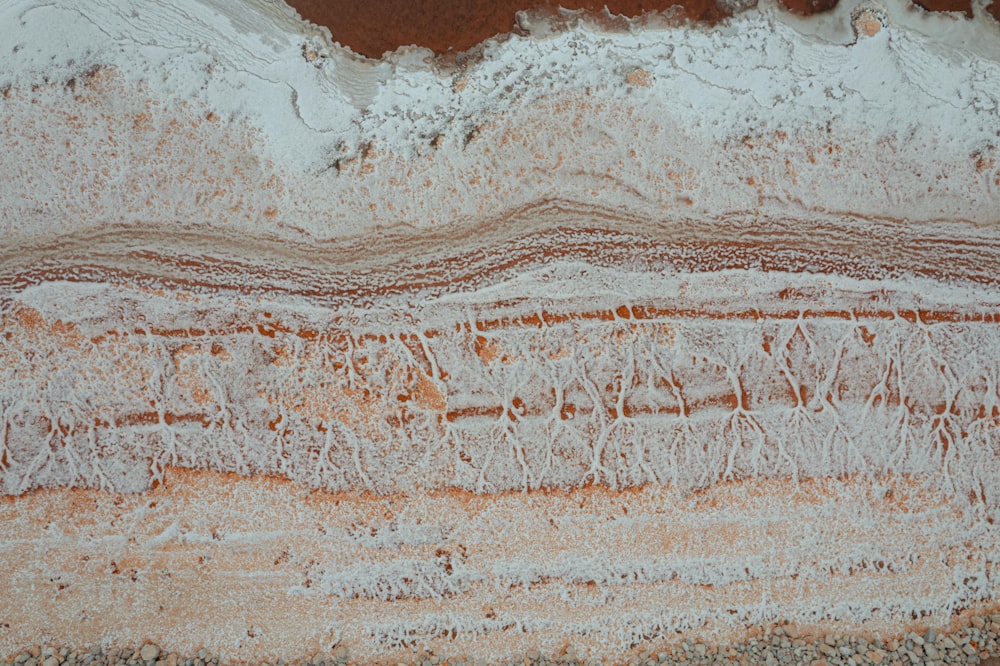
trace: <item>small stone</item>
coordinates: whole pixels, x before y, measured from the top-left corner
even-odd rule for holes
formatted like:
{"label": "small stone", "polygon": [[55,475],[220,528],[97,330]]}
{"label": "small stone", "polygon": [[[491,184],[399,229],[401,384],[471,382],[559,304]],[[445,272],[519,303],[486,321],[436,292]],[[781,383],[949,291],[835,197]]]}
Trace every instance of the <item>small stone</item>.
{"label": "small stone", "polygon": [[[810,643],[780,627],[768,630],[744,644],[716,647],[690,640],[683,641],[682,646],[659,652],[644,649],[631,662],[636,666],[656,666],[670,664],[730,663],[734,661],[775,666],[801,664],[816,666],[831,666],[835,664],[887,666],[896,664],[917,663],[932,666],[981,660],[992,665],[1000,648],[1000,639],[992,617],[972,617],[968,627],[953,634],[945,635],[928,628],[921,635],[911,631],[901,639],[878,638],[870,640],[829,634]],[[38,646],[7,658],[6,666],[162,666],[212,666],[220,661],[202,648],[197,658],[183,659],[176,653],[163,653],[158,645],[147,643],[137,650],[122,649],[103,652],[99,645],[75,650],[66,647]],[[569,648],[558,658],[547,658],[537,649],[527,650],[524,662],[527,666],[602,666],[599,662],[580,659],[574,649]],[[339,645],[326,655],[320,654],[293,662],[299,666],[345,666],[349,655],[347,647]],[[464,656],[446,659],[414,651],[413,664],[452,666],[487,666],[482,660],[471,661]],[[410,666],[402,661],[395,666]]]}

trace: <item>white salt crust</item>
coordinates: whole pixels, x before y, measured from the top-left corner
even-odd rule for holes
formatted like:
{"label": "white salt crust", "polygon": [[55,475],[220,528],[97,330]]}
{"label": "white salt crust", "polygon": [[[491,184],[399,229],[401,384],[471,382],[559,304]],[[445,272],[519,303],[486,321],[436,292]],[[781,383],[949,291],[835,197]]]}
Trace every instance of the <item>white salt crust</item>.
{"label": "white salt crust", "polygon": [[[400,225],[418,228],[459,224],[516,209],[541,198],[559,197],[662,220],[688,215],[744,219],[789,213],[807,219],[846,213],[919,222],[944,218],[989,225],[997,220],[1000,75],[995,21],[983,12],[975,21],[924,14],[901,0],[886,5],[887,25],[871,37],[853,38],[848,3],[834,15],[806,23],[766,6],[739,15],[716,28],[658,28],[611,35],[585,23],[538,37],[513,36],[485,43],[481,59],[452,72],[436,68],[427,50],[404,48],[378,62],[355,56],[277,2],[13,2],[0,9],[0,87],[11,86],[13,95],[4,100],[5,131],[0,229],[19,236],[56,228],[148,223],[219,225],[286,237],[332,238]],[[77,182],[101,159],[91,151],[108,134],[134,133],[121,143],[124,154],[102,165],[124,170],[132,150],[154,171],[194,151],[181,144],[157,144],[181,99],[196,116],[212,111],[225,120],[240,120],[257,131],[204,157],[213,170],[236,163],[248,191],[236,205],[251,219],[233,213],[230,199],[201,197],[192,179],[157,183],[155,205],[145,206],[143,193],[125,189],[128,174],[118,174],[80,206]],[[59,84],[95,66],[115,68],[121,90],[104,95],[98,108],[75,108],[72,122],[47,117],[75,94],[58,85],[29,89],[45,80]],[[52,168],[76,160],[78,172],[50,178]],[[148,112],[144,132],[135,132],[128,120]],[[204,131],[193,141],[211,146],[218,134]],[[38,141],[39,122],[46,122],[46,141]],[[260,187],[275,178],[282,188]]]}

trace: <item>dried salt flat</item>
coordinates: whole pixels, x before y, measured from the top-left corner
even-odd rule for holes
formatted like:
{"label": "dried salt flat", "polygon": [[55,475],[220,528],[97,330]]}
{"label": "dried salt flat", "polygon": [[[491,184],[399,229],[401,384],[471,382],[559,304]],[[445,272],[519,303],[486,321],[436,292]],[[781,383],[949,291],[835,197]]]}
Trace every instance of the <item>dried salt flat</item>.
{"label": "dried salt flat", "polygon": [[1000,148],[1000,45],[992,19],[926,15],[900,3],[843,7],[819,20],[800,21],[765,5],[712,27],[648,24],[620,33],[572,16],[557,25],[523,17],[524,35],[493,39],[460,66],[446,66],[423,49],[403,48],[377,62],[354,55],[281,4],[261,1],[101,2],[14,2],[0,7],[0,174],[0,407],[1,567],[8,585],[0,600],[0,655],[40,643],[114,649],[150,641],[180,655],[205,649],[227,662],[291,659],[343,647],[363,661],[412,659],[419,650],[496,661],[538,651],[616,660],[692,640],[724,645],[781,626],[807,637],[849,633],[872,640],[950,628],[995,610],[1000,496]]}

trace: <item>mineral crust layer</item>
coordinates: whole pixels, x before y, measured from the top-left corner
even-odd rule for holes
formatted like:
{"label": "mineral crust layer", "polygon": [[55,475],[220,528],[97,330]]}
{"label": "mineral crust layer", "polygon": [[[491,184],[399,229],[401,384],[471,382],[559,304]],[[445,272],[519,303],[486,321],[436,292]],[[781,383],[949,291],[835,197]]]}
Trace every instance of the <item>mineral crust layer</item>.
{"label": "mineral crust layer", "polygon": [[658,15],[606,22],[576,12],[519,16],[519,29],[451,59],[406,46],[373,60],[355,54],[282,3],[266,0],[27,0],[0,5],[0,657],[34,644],[125,646],[149,641],[186,655],[204,648],[228,661],[284,660],[345,645],[359,661],[406,659],[418,650],[498,661],[532,650],[622,661],[640,650],[692,639],[725,644],[777,625],[807,633],[885,636],[949,626],[963,616],[997,610],[1000,591],[1000,87],[1000,25],[985,13],[933,15],[896,0],[800,19],[764,2],[710,27]]}

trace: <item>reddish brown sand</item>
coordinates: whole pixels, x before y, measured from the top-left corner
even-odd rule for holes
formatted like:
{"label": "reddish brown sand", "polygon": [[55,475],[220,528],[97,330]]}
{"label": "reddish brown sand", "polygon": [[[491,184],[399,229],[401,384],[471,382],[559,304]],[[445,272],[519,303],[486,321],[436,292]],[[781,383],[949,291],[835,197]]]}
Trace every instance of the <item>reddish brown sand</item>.
{"label": "reddish brown sand", "polygon": [[[569,9],[583,9],[596,13],[602,12],[606,3],[589,0],[565,0],[558,2],[531,3],[524,0],[383,0],[376,2],[360,3],[353,0],[291,0],[290,4],[306,19],[329,27],[335,40],[366,56],[376,58],[403,45],[415,44],[429,48],[439,54],[466,51],[482,41],[498,34],[511,32],[515,25],[515,14],[521,10],[532,8],[551,11],[560,6]],[[687,19],[714,23],[732,14],[722,8],[713,0],[610,0],[606,4],[612,14],[634,17],[679,6]],[[817,0],[825,5],[831,0]]]}
{"label": "reddish brown sand", "polygon": [[[913,0],[915,4],[929,11],[944,12],[961,12],[971,19],[973,15],[971,0]],[[996,8],[992,7],[991,12],[996,12]]]}
{"label": "reddish brown sand", "polygon": [[779,2],[784,8],[793,13],[802,16],[810,16],[814,14],[831,10],[838,4],[838,0],[779,0]]}
{"label": "reddish brown sand", "polygon": [[[429,48],[438,54],[463,52],[493,36],[515,30],[515,14],[521,10],[555,11],[557,7],[576,10],[583,9],[599,17],[606,6],[610,14],[633,18],[651,12],[660,12],[679,7],[681,17],[712,24],[732,15],[732,11],[713,0],[610,0],[606,3],[589,0],[546,0],[540,3],[530,3],[526,0],[382,0],[378,2],[360,3],[349,0],[288,0],[290,4],[307,20],[329,27],[335,40],[368,57],[376,58],[403,45],[417,45]],[[831,10],[838,4],[838,0],[778,0],[784,8],[797,15],[809,16]],[[968,18],[973,16],[971,0],[913,0],[915,4],[929,11],[942,12],[963,12]],[[1000,2],[995,2],[986,9],[995,19],[1000,20]]]}

